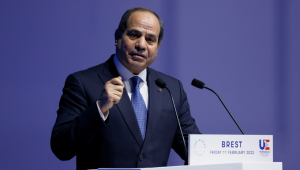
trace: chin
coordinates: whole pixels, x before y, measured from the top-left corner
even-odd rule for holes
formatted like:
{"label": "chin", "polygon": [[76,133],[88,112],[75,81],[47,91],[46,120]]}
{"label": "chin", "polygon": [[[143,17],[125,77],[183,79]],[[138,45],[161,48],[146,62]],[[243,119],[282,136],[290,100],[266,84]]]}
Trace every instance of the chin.
{"label": "chin", "polygon": [[138,74],[147,67],[143,64],[139,63],[136,63],[132,64],[134,63],[130,64],[131,69],[129,69],[131,72],[136,74],[137,73]]}
{"label": "chin", "polygon": [[131,60],[130,65],[134,66],[135,67],[140,68],[145,67],[146,63],[146,61],[143,61]]}

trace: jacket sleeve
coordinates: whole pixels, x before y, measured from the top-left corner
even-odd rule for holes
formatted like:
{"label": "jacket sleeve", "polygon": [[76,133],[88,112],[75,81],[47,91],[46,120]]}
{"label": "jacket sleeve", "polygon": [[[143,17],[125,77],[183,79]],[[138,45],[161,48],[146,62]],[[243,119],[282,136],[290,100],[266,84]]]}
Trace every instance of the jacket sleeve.
{"label": "jacket sleeve", "polygon": [[85,93],[85,90],[78,76],[75,73],[68,76],[65,84],[59,105],[59,108],[57,112],[57,118],[54,126],[52,131],[51,140],[51,148],[54,154],[61,160],[68,160],[72,158],[79,153],[91,142],[98,132],[106,126],[106,124],[100,116],[98,110],[97,106],[95,101],[89,105],[89,102]]}
{"label": "jacket sleeve", "polygon": [[[187,96],[182,86],[181,82],[179,82],[179,89],[181,89],[177,92],[180,93],[180,99],[177,108],[178,115],[181,126],[185,141],[186,145],[186,149],[188,149],[188,135],[191,134],[201,134],[199,131],[195,121],[193,117],[191,116],[190,111],[189,104],[187,98]],[[179,127],[178,127],[176,131],[176,132],[172,146],[172,147],[177,154],[184,160],[186,165],[188,162],[186,154],[184,147],[184,145]]]}

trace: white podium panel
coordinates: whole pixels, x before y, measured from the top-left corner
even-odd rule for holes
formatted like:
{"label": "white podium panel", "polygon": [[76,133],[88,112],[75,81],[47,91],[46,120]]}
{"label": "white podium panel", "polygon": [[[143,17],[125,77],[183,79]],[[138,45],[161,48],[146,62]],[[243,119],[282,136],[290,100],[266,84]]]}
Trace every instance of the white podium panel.
{"label": "white podium panel", "polygon": [[185,166],[158,167],[150,168],[100,168],[97,170],[282,170],[282,162],[273,162],[273,135],[200,135],[189,135],[189,165]]}
{"label": "white podium panel", "polygon": [[100,168],[97,170],[282,170],[282,163],[280,162],[273,162],[271,163],[237,163],[217,164],[197,165],[177,166],[166,167],[146,168],[128,168],[130,169],[122,168]]}
{"label": "white podium panel", "polygon": [[189,165],[193,165],[212,164],[219,163],[254,162],[273,162],[273,135],[200,135],[196,135],[189,135]]}

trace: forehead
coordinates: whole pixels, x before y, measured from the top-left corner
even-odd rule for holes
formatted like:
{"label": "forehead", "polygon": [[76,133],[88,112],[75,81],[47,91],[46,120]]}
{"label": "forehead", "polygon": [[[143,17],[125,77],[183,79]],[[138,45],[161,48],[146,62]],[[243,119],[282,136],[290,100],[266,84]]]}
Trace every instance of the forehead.
{"label": "forehead", "polygon": [[127,28],[128,30],[133,29],[137,29],[146,30],[156,34],[158,36],[160,31],[160,27],[159,22],[156,16],[153,14],[147,11],[135,11],[129,18],[127,24]]}

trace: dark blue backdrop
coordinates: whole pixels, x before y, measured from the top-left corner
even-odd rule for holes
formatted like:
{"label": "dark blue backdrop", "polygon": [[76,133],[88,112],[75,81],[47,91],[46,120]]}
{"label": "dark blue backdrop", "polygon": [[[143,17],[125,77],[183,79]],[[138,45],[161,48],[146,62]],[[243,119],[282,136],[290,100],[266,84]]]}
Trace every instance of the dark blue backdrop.
{"label": "dark blue backdrop", "polygon": [[[198,90],[189,84],[194,77],[203,80],[207,86],[218,92],[246,134],[269,134],[274,135],[274,161],[282,161],[285,169],[297,169],[300,156],[300,137],[298,133],[300,129],[300,96],[300,0],[263,0],[241,1],[237,0],[217,1],[191,0],[187,1],[171,0],[162,0],[143,1],[139,0],[123,1],[112,0],[106,1],[91,0],[87,1],[75,0],[69,1],[11,0],[0,0],[0,54],[1,58],[0,67],[1,81],[0,96],[1,110],[0,127],[0,168],[5,169],[75,169],[75,159],[65,162],[59,161],[50,150],[50,136],[64,82],[68,74],[99,64],[107,60],[110,55],[114,53],[114,32],[123,13],[129,8],[143,6],[151,9],[157,12],[163,20],[165,27],[165,35],[157,58],[151,67],[168,74],[181,80],[188,96],[192,113],[202,133],[207,134],[236,134],[240,133],[214,94],[206,90]],[[168,165],[179,165],[183,163],[177,155],[172,151]]]}

